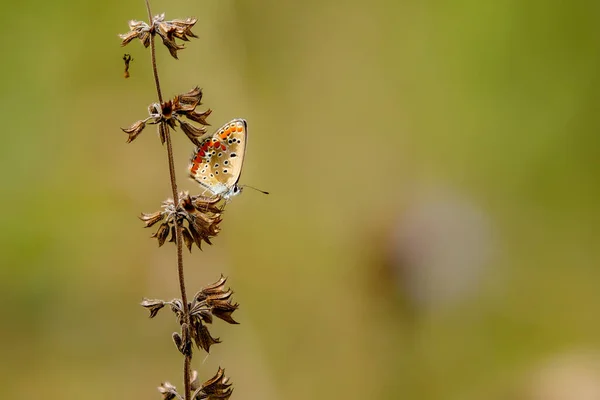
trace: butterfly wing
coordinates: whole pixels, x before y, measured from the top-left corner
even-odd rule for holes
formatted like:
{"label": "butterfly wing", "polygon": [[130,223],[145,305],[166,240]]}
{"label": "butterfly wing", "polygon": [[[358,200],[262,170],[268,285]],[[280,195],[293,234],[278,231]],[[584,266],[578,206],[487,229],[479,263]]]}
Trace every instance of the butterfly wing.
{"label": "butterfly wing", "polygon": [[226,124],[205,140],[195,150],[190,161],[189,173],[192,178],[215,195],[227,197],[233,193],[241,174],[247,139],[247,125],[244,119],[234,119]]}

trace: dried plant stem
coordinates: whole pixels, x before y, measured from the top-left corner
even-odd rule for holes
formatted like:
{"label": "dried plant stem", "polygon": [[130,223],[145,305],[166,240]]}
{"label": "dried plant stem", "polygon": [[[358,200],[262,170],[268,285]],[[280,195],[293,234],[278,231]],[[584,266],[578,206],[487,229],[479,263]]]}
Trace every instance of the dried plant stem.
{"label": "dried plant stem", "polygon": [[[177,264],[178,274],[185,324],[183,329],[189,329],[190,323],[189,302],[188,304],[185,282],[183,260],[183,250],[182,227],[176,218],[176,232]],[[173,152],[169,127],[165,124],[164,128],[169,167],[171,186],[173,194],[173,200],[175,205],[179,205],[179,198],[175,170]],[[184,355],[184,400],[191,400],[191,389],[190,384],[191,368],[191,355]],[[158,99],[161,104],[163,103],[156,61],[155,48],[155,40],[154,35],[151,35],[151,60]],[[153,27],[152,20],[152,15],[149,0],[145,0],[149,21],[149,25]],[[181,332],[187,337],[189,334]]]}
{"label": "dried plant stem", "polygon": [[[153,71],[154,78],[158,96],[158,101],[162,104],[163,101],[162,96],[156,61],[155,48],[155,39],[153,34],[150,38],[151,42],[151,56]],[[153,19],[151,10],[149,0],[145,0],[145,2],[148,14],[149,21],[149,25],[152,26]],[[174,203],[177,204],[179,203]]]}
{"label": "dried plant stem", "polygon": [[[186,329],[191,326],[190,322],[189,303],[188,303],[186,290],[183,264],[182,227],[180,223],[176,221],[176,236],[177,258],[178,275],[181,294],[181,298],[183,303],[185,326]],[[171,137],[168,128],[165,136],[168,156],[168,157],[172,190],[173,192],[174,204],[179,204],[176,179],[175,175],[174,160],[171,141]],[[185,388],[184,395],[184,400],[190,400],[191,393],[190,383],[191,355],[185,355],[184,360],[184,384]]]}
{"label": "dried plant stem", "polygon": [[[128,136],[127,143],[134,141],[148,124],[157,126],[161,143],[166,146],[172,197],[162,203],[161,211],[139,216],[147,228],[159,224],[153,236],[161,247],[166,241],[175,242],[177,251],[177,267],[181,298],[168,301],[144,298],[141,305],[149,310],[151,319],[167,304],[176,317],[182,332],[173,332],[172,339],[178,350],[184,357],[183,370],[184,392],[178,392],[175,386],[165,380],[158,388],[165,400],[190,400],[194,398],[228,400],[232,392],[231,383],[220,366],[216,375],[201,385],[196,372],[191,370],[192,352],[194,346],[208,353],[211,346],[221,342],[218,338],[212,337],[206,324],[211,324],[214,317],[231,324],[237,324],[231,315],[239,306],[230,299],[234,291],[225,287],[227,279],[223,276],[216,282],[203,288],[188,301],[185,282],[183,258],[183,244],[191,251],[193,244],[200,249],[202,242],[211,244],[210,239],[219,233],[222,210],[218,203],[227,198],[231,193],[211,198],[178,193],[171,133],[179,125],[187,137],[198,148],[207,126],[206,118],[211,114],[210,108],[203,112],[196,111],[196,107],[201,104],[202,90],[197,86],[186,92],[163,101],[156,59],[156,45],[155,36],[158,35],[173,58],[177,59],[177,51],[186,48],[175,40],[185,41],[198,37],[190,30],[198,20],[192,17],[181,19],[166,20],[164,13],[153,17],[149,0],[145,0],[149,22],[130,20],[128,24],[130,29],[126,34],[120,34],[122,47],[137,38],[151,50],[151,62],[158,101],[148,107],[149,117],[137,121],[127,128],[121,128]],[[228,135],[236,132],[238,145],[245,136],[245,120],[234,120],[229,123]],[[211,140],[203,139],[205,143],[218,143],[215,138]],[[220,149],[226,150],[225,144],[218,141]],[[127,72],[128,57],[124,57]],[[186,122],[184,118],[196,123],[197,125]],[[212,135],[222,134],[223,129]],[[230,146],[234,140],[229,139]]]}

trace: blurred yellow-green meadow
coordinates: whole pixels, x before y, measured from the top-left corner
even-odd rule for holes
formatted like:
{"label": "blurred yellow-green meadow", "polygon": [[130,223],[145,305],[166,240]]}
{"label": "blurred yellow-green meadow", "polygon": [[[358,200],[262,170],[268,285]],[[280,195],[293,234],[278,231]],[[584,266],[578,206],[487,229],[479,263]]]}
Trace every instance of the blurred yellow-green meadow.
{"label": "blurred yellow-green meadow", "polygon": [[[239,304],[236,327],[216,320],[210,331],[222,340],[207,356],[197,350],[193,366],[205,381],[222,365],[235,387],[232,400],[361,399],[469,400],[482,399],[555,400],[600,399],[600,3],[592,1],[383,1],[153,0],[153,14],[166,13],[167,19],[197,16],[196,36],[174,61],[162,45],[157,50],[163,92],[167,98],[200,85],[204,89],[203,107],[214,109],[209,121],[215,129],[236,116],[248,120],[249,140],[241,182],[272,192],[268,197],[249,189],[228,204],[219,236],[203,250],[185,254],[187,286],[192,293],[225,274]],[[179,298],[174,245],[159,247],[136,216],[155,211],[170,194],[166,153],[152,126],[129,145],[121,128],[147,116],[147,106],[156,100],[149,53],[137,40],[122,49],[117,34],[128,32],[128,19],[147,19],[143,1],[79,2],[26,0],[4,4],[1,31],[4,41],[0,77],[2,109],[0,248],[0,376],[2,399],[160,399],[156,387],[165,380],[181,388],[181,357],[170,340],[177,321],[166,311],[151,320],[139,303],[142,298]],[[186,167],[193,147],[180,130],[173,136],[180,189],[199,194],[199,186],[187,178]],[[123,79],[123,53],[131,53],[130,79]]]}

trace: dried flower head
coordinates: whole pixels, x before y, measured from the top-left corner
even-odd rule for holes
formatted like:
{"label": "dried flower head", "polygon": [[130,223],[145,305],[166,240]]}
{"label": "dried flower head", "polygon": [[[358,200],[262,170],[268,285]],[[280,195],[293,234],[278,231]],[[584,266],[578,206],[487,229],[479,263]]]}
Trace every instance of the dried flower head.
{"label": "dried flower head", "polygon": [[148,299],[145,298],[141,303],[141,305],[150,311],[150,318],[154,318],[160,310],[164,307],[166,303],[162,300],[158,300]]}
{"label": "dried flower head", "polygon": [[[197,347],[209,352],[212,345],[220,342],[219,338],[213,338],[210,333],[206,324],[211,324],[214,316],[232,324],[238,324],[230,315],[240,306],[236,303],[232,303],[231,297],[234,293],[229,289],[225,289],[226,278],[222,276],[217,282],[204,288],[195,295],[191,303],[189,303],[190,319],[189,337],[195,341]],[[179,299],[174,299],[169,303],[173,312],[176,314],[178,321],[181,325],[185,325],[184,311],[183,302]],[[182,336],[176,340],[174,336],[175,344],[181,350],[185,344],[182,328]]]}
{"label": "dried flower head", "polygon": [[229,383],[229,378],[224,375],[225,371],[220,366],[217,373],[213,378],[211,378],[193,392],[192,399],[197,400],[217,400],[229,399],[232,393],[231,383]]}
{"label": "dried flower head", "polygon": [[189,38],[198,38],[191,30],[197,21],[197,18],[187,18],[184,20],[177,19],[169,21],[165,21],[165,13],[153,17],[152,22],[152,27],[145,22],[133,20],[129,21],[130,32],[118,35],[122,40],[121,46],[125,46],[137,37],[147,49],[150,44],[150,39],[151,35],[158,34],[169,51],[172,56],[177,59],[177,51],[185,48],[184,46],[176,43],[175,38],[185,41],[189,41]]}
{"label": "dried flower head", "polygon": [[200,196],[191,196],[185,192],[180,194],[179,204],[176,208],[172,199],[165,200],[162,205],[163,210],[154,213],[141,215],[140,219],[145,222],[145,227],[151,227],[162,221],[157,230],[152,236],[158,240],[159,247],[163,245],[169,237],[171,242],[175,241],[175,234],[176,224],[180,224],[182,227],[183,240],[190,253],[193,243],[200,249],[203,241],[212,245],[210,239],[218,234],[220,230],[218,225],[221,221],[221,209],[217,207],[217,203],[221,200],[218,198],[208,198]]}
{"label": "dried flower head", "polygon": [[154,18],[154,24],[158,27],[157,32],[162,39],[164,44],[168,49],[171,55],[172,56],[177,59],[177,51],[185,48],[183,45],[179,45],[175,42],[175,38],[185,41],[189,41],[188,37],[197,38],[197,36],[190,30],[198,20],[195,18],[188,18],[184,20],[178,20],[164,21],[164,14]]}
{"label": "dried flower head", "polygon": [[[188,138],[198,147],[203,139],[208,135],[205,126],[211,125],[205,119],[211,114],[212,110],[208,109],[203,112],[196,112],[196,106],[201,105],[202,91],[198,86],[188,92],[174,96],[173,100],[168,100],[161,104],[157,103],[151,104],[148,108],[149,116],[142,120],[137,121],[127,128],[121,128],[124,132],[128,134],[128,143],[132,142],[143,130],[147,124],[157,124],[161,143],[165,143],[165,138],[169,128],[176,129],[178,124]],[[201,125],[200,127],[194,125],[184,120],[184,117]]]}
{"label": "dried flower head", "polygon": [[231,324],[239,324],[230,315],[239,307],[239,303],[232,303],[231,297],[234,293],[230,288],[225,289],[225,284],[228,279],[221,275],[220,279],[216,282],[206,287],[195,294],[193,301],[190,307],[190,312],[193,316],[196,312],[204,322],[211,323],[212,321],[211,315],[221,319]]}
{"label": "dried flower head", "polygon": [[150,45],[150,41],[151,29],[147,23],[143,21],[130,20],[128,24],[130,29],[128,33],[118,35],[122,40],[121,46],[125,46],[134,39],[137,38],[141,41],[146,48]]}

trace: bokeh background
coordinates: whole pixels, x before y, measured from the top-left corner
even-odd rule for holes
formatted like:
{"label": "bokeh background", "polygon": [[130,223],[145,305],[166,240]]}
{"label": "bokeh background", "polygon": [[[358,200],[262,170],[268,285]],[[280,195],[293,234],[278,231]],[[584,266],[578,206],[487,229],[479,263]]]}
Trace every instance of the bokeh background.
{"label": "bokeh background", "polygon": [[[167,19],[197,16],[196,35],[175,62],[162,47],[157,52],[165,97],[203,86],[205,106],[214,110],[209,120],[216,127],[237,116],[248,119],[250,136],[242,182],[272,192],[268,197],[249,190],[230,203],[215,245],[185,256],[188,288],[192,292],[226,274],[241,306],[235,314],[239,327],[216,322],[211,331],[223,340],[207,357],[198,352],[193,364],[204,381],[222,365],[235,385],[234,399],[600,399],[600,147],[600,3],[591,1],[392,1],[156,0],[152,12],[166,12]],[[4,4],[0,30],[4,39],[0,75],[2,110],[0,249],[0,376],[2,398],[93,399],[160,399],[155,387],[166,379],[181,388],[181,358],[169,339],[177,324],[166,311],[152,321],[138,304],[142,297],[169,299],[178,296],[174,247],[158,248],[136,216],[156,209],[170,193],[165,152],[151,127],[129,146],[119,128],[145,117],[147,105],[156,100],[147,50],[137,41],[122,49],[117,34],[126,32],[128,19],[146,19],[143,1],[82,2],[25,0]],[[200,191],[184,172],[192,146],[180,132],[174,138],[181,189]],[[132,53],[131,78],[123,79],[123,52]]]}

